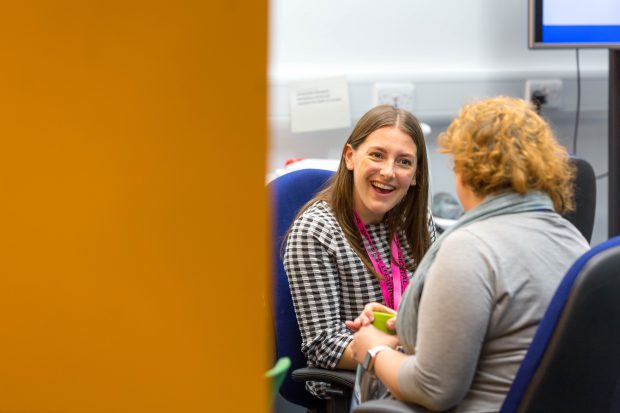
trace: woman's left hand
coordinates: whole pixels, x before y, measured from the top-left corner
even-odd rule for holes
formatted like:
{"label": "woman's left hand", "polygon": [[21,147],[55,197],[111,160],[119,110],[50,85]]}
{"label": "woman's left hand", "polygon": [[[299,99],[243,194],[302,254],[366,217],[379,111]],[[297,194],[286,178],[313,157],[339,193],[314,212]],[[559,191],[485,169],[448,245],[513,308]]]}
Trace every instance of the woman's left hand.
{"label": "woman's left hand", "polygon": [[399,343],[398,337],[395,335],[388,334],[378,329],[371,325],[361,327],[354,335],[354,338],[350,345],[355,361],[360,364],[363,363],[366,354],[368,350],[378,345],[386,345],[392,348],[396,348]]}

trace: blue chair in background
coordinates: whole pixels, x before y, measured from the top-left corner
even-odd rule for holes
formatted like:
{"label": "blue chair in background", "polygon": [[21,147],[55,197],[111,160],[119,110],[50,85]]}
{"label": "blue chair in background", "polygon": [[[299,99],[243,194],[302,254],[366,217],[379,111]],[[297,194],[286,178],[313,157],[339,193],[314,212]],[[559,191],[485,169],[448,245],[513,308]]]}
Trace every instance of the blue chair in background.
{"label": "blue chair in background", "polygon": [[[301,351],[301,336],[294,309],[286,273],[282,263],[282,241],[300,208],[313,197],[327,182],[332,175],[332,171],[316,169],[303,169],[282,175],[269,183],[268,188],[271,203],[273,234],[272,260],[273,264],[273,315],[274,321],[276,358],[287,357],[291,360],[291,367],[280,388],[280,394],[289,402],[319,411],[336,412],[348,411],[355,373],[351,371],[328,370],[317,368],[307,368],[306,358]],[[317,398],[305,390],[305,381],[319,381],[333,384],[330,391],[331,399],[325,400]]]}
{"label": "blue chair in background", "polygon": [[574,156],[569,159],[575,167],[574,198],[575,206],[575,210],[562,216],[567,219],[579,230],[587,241],[591,241],[593,231],[596,206],[597,188],[596,177],[593,168],[589,162],[583,159]]}
{"label": "blue chair in background", "polygon": [[[587,252],[574,263],[561,282],[548,307],[499,413],[553,413],[590,412],[603,413],[620,412],[620,236],[606,241]],[[422,407],[393,400],[374,400],[362,404],[352,411],[356,413],[427,413]]]}

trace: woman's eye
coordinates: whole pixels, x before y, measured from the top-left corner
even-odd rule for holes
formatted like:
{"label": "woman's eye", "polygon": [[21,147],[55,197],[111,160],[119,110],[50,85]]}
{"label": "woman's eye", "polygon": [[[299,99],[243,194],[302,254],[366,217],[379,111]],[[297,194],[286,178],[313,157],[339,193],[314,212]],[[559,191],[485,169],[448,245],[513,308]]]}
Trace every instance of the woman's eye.
{"label": "woman's eye", "polygon": [[372,152],[368,155],[370,155],[370,157],[378,159],[382,158],[382,154],[378,152]]}
{"label": "woman's eye", "polygon": [[400,162],[402,165],[407,166],[412,166],[413,164],[413,162],[409,159],[401,159]]}

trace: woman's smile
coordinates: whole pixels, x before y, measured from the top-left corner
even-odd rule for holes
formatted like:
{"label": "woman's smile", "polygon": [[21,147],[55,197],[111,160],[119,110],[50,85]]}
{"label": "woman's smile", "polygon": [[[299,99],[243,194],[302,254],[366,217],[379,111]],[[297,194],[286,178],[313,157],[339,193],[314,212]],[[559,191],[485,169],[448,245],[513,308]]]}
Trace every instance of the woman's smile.
{"label": "woman's smile", "polygon": [[389,194],[395,190],[394,186],[375,181],[371,181],[371,185],[381,194]]}

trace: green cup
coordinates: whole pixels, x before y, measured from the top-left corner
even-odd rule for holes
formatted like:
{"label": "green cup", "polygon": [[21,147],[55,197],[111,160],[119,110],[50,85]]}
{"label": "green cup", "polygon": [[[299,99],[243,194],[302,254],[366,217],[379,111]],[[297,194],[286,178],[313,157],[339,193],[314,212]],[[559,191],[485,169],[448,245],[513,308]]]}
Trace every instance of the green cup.
{"label": "green cup", "polygon": [[395,330],[389,330],[386,325],[387,320],[395,317],[395,314],[389,313],[373,311],[374,320],[372,323],[373,326],[378,329],[389,334],[395,334]]}

